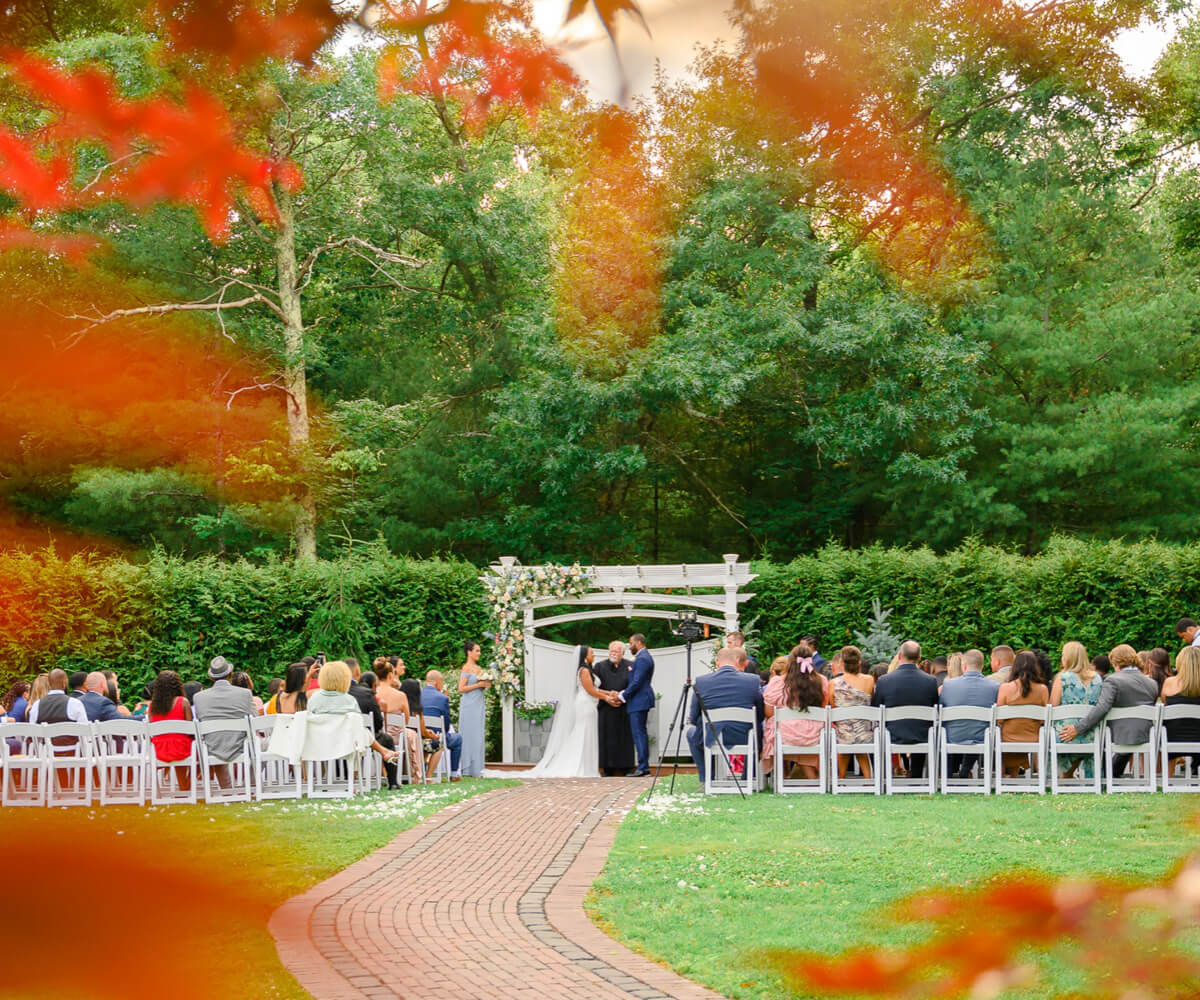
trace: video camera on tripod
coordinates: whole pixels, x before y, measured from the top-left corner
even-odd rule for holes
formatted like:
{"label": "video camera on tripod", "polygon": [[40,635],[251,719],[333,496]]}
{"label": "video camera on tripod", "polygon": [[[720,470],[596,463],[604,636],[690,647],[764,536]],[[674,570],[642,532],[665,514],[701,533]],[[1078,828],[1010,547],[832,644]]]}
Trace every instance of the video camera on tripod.
{"label": "video camera on tripod", "polygon": [[677,612],[676,623],[670,627],[673,634],[681,638],[689,645],[704,637],[708,628],[699,622],[696,610],[692,609],[682,609]]}

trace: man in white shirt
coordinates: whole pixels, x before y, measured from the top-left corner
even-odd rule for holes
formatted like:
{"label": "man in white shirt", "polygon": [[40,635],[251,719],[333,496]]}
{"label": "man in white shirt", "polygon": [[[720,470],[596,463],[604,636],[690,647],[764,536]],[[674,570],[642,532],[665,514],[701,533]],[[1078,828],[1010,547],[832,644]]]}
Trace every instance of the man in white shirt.
{"label": "man in white shirt", "polygon": [[1181,641],[1191,646],[1200,646],[1200,627],[1198,627],[1197,622],[1189,617],[1185,617],[1180,619],[1176,626],[1175,631]]}
{"label": "man in white shirt", "polygon": [[73,722],[87,724],[89,720],[82,700],[67,697],[68,674],[61,669],[55,668],[48,675],[50,690],[47,694],[32,705],[29,714],[29,723],[46,723]]}

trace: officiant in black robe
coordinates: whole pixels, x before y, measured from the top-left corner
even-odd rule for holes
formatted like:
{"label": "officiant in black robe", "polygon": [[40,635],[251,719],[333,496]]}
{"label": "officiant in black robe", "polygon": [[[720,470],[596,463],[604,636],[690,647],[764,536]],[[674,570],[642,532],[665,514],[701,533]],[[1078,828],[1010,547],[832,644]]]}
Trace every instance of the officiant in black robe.
{"label": "officiant in black robe", "polygon": [[[624,704],[612,705],[602,699],[597,702],[598,762],[601,774],[605,776],[624,776],[635,767],[634,747],[629,717]],[[624,690],[628,684],[632,661],[623,657],[624,645],[620,641],[610,644],[608,658],[595,662],[592,669],[600,690],[618,692]]]}

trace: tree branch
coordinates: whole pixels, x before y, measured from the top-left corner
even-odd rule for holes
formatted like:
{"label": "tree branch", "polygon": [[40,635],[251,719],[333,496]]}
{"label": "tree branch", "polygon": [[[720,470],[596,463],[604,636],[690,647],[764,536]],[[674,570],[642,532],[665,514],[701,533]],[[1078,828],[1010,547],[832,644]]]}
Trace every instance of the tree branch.
{"label": "tree branch", "polygon": [[[385,250],[359,237],[353,236],[329,241],[315,248],[306,256],[297,269],[298,289],[303,289],[309,282],[316,263],[321,255],[332,250],[350,246],[361,248],[370,251],[374,256],[387,262],[418,269],[423,268],[427,262],[410,256]],[[364,259],[370,259],[361,253],[356,253]],[[391,278],[376,265],[377,270]]]}
{"label": "tree branch", "polygon": [[85,321],[86,325],[75,335],[79,336],[91,328],[116,320],[136,316],[155,316],[178,312],[216,312],[223,336],[229,337],[224,325],[223,311],[245,308],[255,304],[266,305],[282,322],[287,320],[278,304],[259,292],[230,302],[224,298],[231,287],[248,285],[237,279],[226,282],[217,290],[202,299],[179,303],[164,303],[114,310],[89,316],[77,314],[69,315],[68,319]]}

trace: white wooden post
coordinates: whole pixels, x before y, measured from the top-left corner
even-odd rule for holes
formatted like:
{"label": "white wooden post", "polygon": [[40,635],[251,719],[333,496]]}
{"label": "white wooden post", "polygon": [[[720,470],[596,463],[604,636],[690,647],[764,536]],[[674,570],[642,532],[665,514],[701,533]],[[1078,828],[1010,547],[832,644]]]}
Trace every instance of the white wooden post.
{"label": "white wooden post", "polygon": [[[738,585],[735,577],[733,582],[726,584],[724,588],[725,596],[725,629],[727,633],[739,630],[739,618]],[[724,554],[723,558],[728,570],[728,574],[733,578],[739,555],[735,554]]]}

